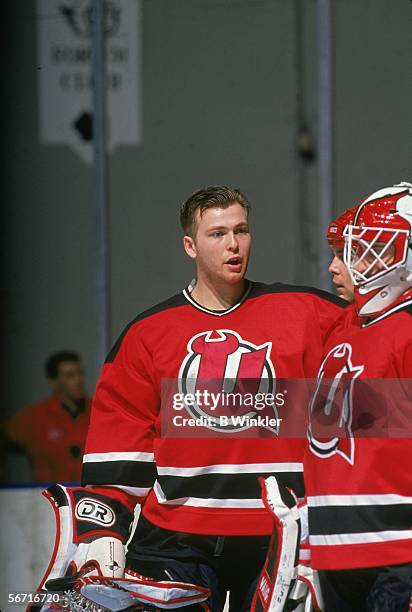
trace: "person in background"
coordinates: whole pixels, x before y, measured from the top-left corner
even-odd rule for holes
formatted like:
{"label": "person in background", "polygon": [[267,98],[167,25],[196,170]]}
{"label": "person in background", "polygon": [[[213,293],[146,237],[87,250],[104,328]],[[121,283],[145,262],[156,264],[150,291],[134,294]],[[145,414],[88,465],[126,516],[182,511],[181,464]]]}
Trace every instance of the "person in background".
{"label": "person in background", "polygon": [[345,211],[337,218],[330,223],[326,233],[328,244],[332,251],[332,258],[328,270],[332,276],[332,280],[336,293],[343,299],[351,303],[354,301],[354,296],[353,283],[349,272],[343,260],[344,242],[344,231],[346,226],[352,222],[354,214],[354,207]]}
{"label": "person in background", "polygon": [[48,398],[24,408],[5,421],[4,432],[7,450],[24,452],[31,464],[33,482],[49,483],[58,480],[65,482],[79,482],[81,476],[82,460],[90,413],[90,401],[86,394],[84,372],[79,355],[71,351],[59,351],[49,356],[45,364],[45,373],[52,392]]}

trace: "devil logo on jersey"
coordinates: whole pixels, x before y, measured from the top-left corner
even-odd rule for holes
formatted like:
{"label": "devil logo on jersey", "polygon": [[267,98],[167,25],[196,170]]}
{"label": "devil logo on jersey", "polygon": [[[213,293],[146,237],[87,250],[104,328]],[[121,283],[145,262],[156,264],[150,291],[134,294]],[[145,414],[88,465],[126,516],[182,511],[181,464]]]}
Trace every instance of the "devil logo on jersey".
{"label": "devil logo on jersey", "polygon": [[[181,366],[179,374],[179,391],[185,395],[199,392],[221,397],[227,394],[231,394],[244,397],[246,393],[251,396],[273,393],[275,374],[273,365],[270,359],[270,354],[272,343],[268,342],[258,346],[244,339],[234,331],[224,329],[199,333],[190,339],[187,346],[188,353]],[[189,413],[196,418],[212,414],[205,406],[196,404],[185,406]],[[238,431],[246,428],[235,424],[223,427],[215,426],[215,431]],[[242,406],[248,417],[254,417],[257,411],[251,406],[247,407]],[[277,417],[276,408],[272,405],[270,417]],[[222,408],[222,402],[219,406],[215,405],[213,409]],[[234,410],[239,414],[239,405]]]}
{"label": "devil logo on jersey", "polygon": [[319,373],[315,391],[309,406],[309,430],[308,434],[311,452],[320,457],[326,458],[338,453],[353,466],[355,448],[352,427],[353,406],[352,408],[354,380],[364,371],[364,366],[353,366],[351,359],[352,355],[352,346],[347,343],[342,343],[332,349],[328,354],[322,364]]}

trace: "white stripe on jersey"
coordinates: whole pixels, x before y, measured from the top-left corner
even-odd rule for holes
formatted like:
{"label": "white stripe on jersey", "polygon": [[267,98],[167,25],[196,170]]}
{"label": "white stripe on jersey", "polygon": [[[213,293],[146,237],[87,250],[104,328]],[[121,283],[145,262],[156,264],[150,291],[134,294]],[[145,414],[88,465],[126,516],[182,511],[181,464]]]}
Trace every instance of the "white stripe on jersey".
{"label": "white stripe on jersey", "polygon": [[412,530],[404,530],[400,531],[386,531],[345,534],[317,535],[309,535],[309,542],[311,546],[324,546],[352,544],[366,544],[368,543],[407,540],[412,539]]}
{"label": "white stripe on jersey", "polygon": [[159,504],[189,506],[193,507],[212,508],[264,508],[263,500],[258,499],[221,499],[205,498],[187,497],[168,500],[165,495],[158,482],[156,481],[153,488]]}
{"label": "white stripe on jersey", "polygon": [[83,458],[84,463],[100,462],[121,461],[151,462],[154,462],[154,452],[108,452],[106,453],[95,453],[85,454]]}
{"label": "white stripe on jersey", "polygon": [[373,494],[369,495],[361,494],[359,495],[334,495],[312,496],[307,496],[307,502],[309,507],[342,506],[364,506],[375,505],[373,506],[384,505],[412,504],[412,497],[408,497],[395,494]]}
{"label": "white stripe on jersey", "polygon": [[283,463],[264,463],[242,464],[220,464],[192,467],[157,467],[158,474],[166,476],[168,475],[173,476],[190,477],[205,474],[229,474],[252,473],[303,472],[303,463]]}

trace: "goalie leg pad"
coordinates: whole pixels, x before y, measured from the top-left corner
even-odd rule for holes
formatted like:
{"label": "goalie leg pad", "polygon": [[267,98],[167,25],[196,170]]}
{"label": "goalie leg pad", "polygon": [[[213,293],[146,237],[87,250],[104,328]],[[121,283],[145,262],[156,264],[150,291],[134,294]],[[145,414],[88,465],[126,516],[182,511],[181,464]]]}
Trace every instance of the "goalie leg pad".
{"label": "goalie leg pad", "polygon": [[261,478],[262,498],[266,508],[274,518],[274,532],[272,536],[267,557],[260,575],[251,608],[252,612],[282,612],[286,610],[296,610],[296,612],[308,612],[321,609],[320,588],[317,575],[312,569],[307,558],[308,549],[302,545],[302,517],[305,524],[304,514],[298,509],[296,496],[282,485],[273,476],[266,479]]}
{"label": "goalie leg pad", "polygon": [[296,505],[296,499],[284,488],[280,489],[276,478],[272,476],[266,479],[260,479],[262,490],[262,498],[266,507],[271,513],[274,518],[275,526],[266,560],[258,581],[257,589],[252,604],[252,611],[256,612],[266,610],[272,612],[283,610],[294,580],[297,575],[297,563],[300,539],[300,527],[299,512]]}
{"label": "goalie leg pad", "polygon": [[73,576],[80,572],[89,572],[114,578],[123,576],[125,561],[124,545],[132,519],[132,511],[119,501],[88,489],[79,488],[69,489],[60,485],[54,485],[43,493],[53,506],[56,522],[56,535],[54,548],[51,560],[39,587],[51,590],[60,590],[65,583],[53,584],[53,580]]}

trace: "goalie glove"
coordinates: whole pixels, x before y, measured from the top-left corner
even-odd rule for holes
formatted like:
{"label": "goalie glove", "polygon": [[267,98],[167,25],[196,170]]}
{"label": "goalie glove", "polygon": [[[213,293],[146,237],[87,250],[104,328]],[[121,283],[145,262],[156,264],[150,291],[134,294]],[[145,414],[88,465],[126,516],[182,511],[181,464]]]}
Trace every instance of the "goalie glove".
{"label": "goalie glove", "polygon": [[265,506],[273,516],[275,525],[264,566],[258,580],[258,584],[251,607],[251,612],[281,612],[285,611],[308,612],[321,610],[321,595],[316,573],[310,568],[309,549],[307,545],[307,522],[304,509],[299,509],[296,497],[291,490],[278,483],[276,477],[272,476],[266,479],[260,479],[262,490],[262,498]]}
{"label": "goalie glove", "polygon": [[129,535],[129,528],[133,519],[132,508],[125,505],[120,496],[116,499],[117,492],[102,489],[97,492],[92,489],[80,488],[69,488],[59,485],[54,485],[42,493],[53,506],[56,522],[56,537],[51,560],[38,590],[59,591],[70,590],[79,576],[92,575],[113,578],[120,578],[124,575],[125,555],[124,546]]}

